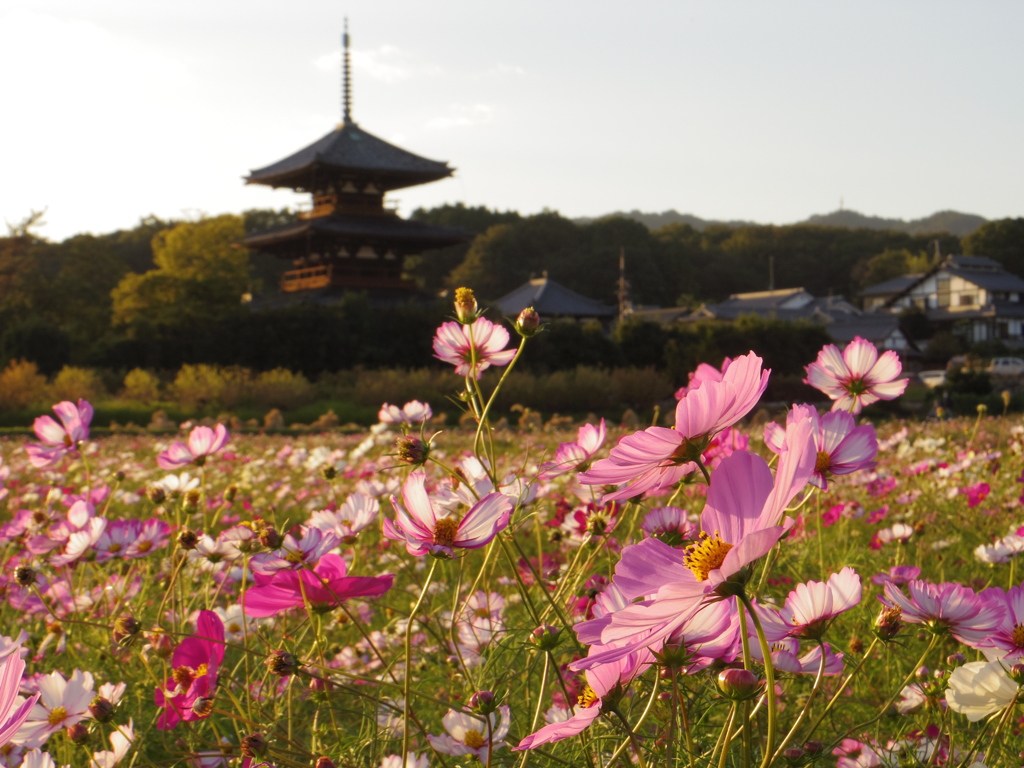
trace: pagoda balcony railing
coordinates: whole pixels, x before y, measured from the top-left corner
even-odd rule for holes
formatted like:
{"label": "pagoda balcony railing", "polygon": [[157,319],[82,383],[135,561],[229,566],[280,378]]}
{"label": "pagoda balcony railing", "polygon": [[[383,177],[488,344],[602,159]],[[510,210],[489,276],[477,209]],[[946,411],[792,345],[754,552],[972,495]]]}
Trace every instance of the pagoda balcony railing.
{"label": "pagoda balcony railing", "polygon": [[281,290],[288,293],[332,286],[344,289],[368,289],[413,290],[416,286],[415,282],[393,274],[387,274],[371,271],[356,271],[348,269],[336,269],[331,265],[320,265],[313,267],[307,267],[284,272],[281,277]]}
{"label": "pagoda balcony railing", "polygon": [[318,266],[286,271],[281,275],[281,289],[285,292],[292,292],[330,286],[332,269],[330,265]]}

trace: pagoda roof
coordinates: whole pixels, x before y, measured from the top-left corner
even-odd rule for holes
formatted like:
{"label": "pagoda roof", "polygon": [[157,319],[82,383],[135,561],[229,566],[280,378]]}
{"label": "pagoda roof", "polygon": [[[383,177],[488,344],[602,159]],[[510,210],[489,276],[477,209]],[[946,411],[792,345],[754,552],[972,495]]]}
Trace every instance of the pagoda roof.
{"label": "pagoda roof", "polygon": [[398,243],[420,249],[439,248],[467,241],[473,236],[461,229],[431,225],[417,221],[405,220],[394,214],[378,215],[336,214],[300,221],[250,236],[243,242],[248,248],[258,249],[268,247],[317,235],[322,235],[335,239],[347,237],[360,240]]}
{"label": "pagoda roof", "polygon": [[383,191],[418,185],[451,176],[454,171],[446,162],[431,160],[414,154],[391,144],[369,133],[350,120],[315,142],[273,164],[249,172],[246,183],[311,190],[319,184],[346,177],[371,179]]}
{"label": "pagoda roof", "polygon": [[525,308],[532,307],[542,316],[607,317],[618,313],[616,308],[582,295],[545,276],[541,278],[535,278],[494,302],[504,315],[515,317]]}

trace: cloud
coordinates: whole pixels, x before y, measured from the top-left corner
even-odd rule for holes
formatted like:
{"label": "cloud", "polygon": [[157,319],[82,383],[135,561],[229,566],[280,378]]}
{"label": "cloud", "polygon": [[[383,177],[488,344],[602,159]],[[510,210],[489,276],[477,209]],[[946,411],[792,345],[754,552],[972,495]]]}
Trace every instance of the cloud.
{"label": "cloud", "polygon": [[[352,49],[350,53],[353,68],[355,72],[366,74],[374,79],[390,83],[398,82],[417,77],[433,76],[443,72],[440,66],[424,61],[421,57],[392,45],[384,45],[374,50],[360,49]],[[340,69],[341,49],[318,57],[314,62],[315,68],[325,71],[335,72]]]}
{"label": "cloud", "polygon": [[446,129],[460,127],[472,127],[492,122],[495,118],[497,110],[491,105],[478,103],[470,105],[460,104],[451,105],[448,114],[431,119],[424,126],[428,129]]}

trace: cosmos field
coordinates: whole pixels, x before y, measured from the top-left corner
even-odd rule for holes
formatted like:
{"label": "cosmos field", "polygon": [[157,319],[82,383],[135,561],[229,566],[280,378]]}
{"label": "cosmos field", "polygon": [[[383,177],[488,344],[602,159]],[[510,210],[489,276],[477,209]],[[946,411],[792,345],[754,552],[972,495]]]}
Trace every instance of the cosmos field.
{"label": "cosmos field", "polygon": [[777,409],[766,424],[751,421],[769,375],[755,353],[702,366],[679,393],[674,426],[629,429],[597,422],[558,431],[494,430],[479,371],[514,364],[537,327],[521,316],[511,334],[475,315],[475,306],[439,329],[434,351],[455,366],[451,383],[479,428],[432,431],[428,403],[384,404],[380,423],[362,435],[231,435],[222,427],[184,425],[178,436],[90,436],[88,403],[62,403],[36,423],[37,440],[0,440],[0,538],[4,556],[0,692],[0,764],[13,766],[162,765],[318,766],[762,766],[1018,765],[1024,742],[1017,699],[1024,676],[1024,598],[1014,559],[1024,548],[1024,424],[984,412],[971,419],[871,423],[860,408],[903,392],[898,361],[858,339],[845,350],[826,347],[807,375],[832,403]]}

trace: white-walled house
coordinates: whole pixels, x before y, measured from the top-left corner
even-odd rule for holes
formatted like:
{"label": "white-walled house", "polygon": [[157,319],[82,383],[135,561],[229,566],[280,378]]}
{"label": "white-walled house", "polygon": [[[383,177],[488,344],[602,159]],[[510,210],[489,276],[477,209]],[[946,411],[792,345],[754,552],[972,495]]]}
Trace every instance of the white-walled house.
{"label": "white-walled house", "polygon": [[1024,279],[1005,270],[999,262],[985,257],[949,256],[927,273],[903,276],[868,288],[862,293],[865,311],[898,313],[915,306],[923,310],[933,325],[957,330],[971,341],[1002,340],[1011,345],[1024,345]]}

